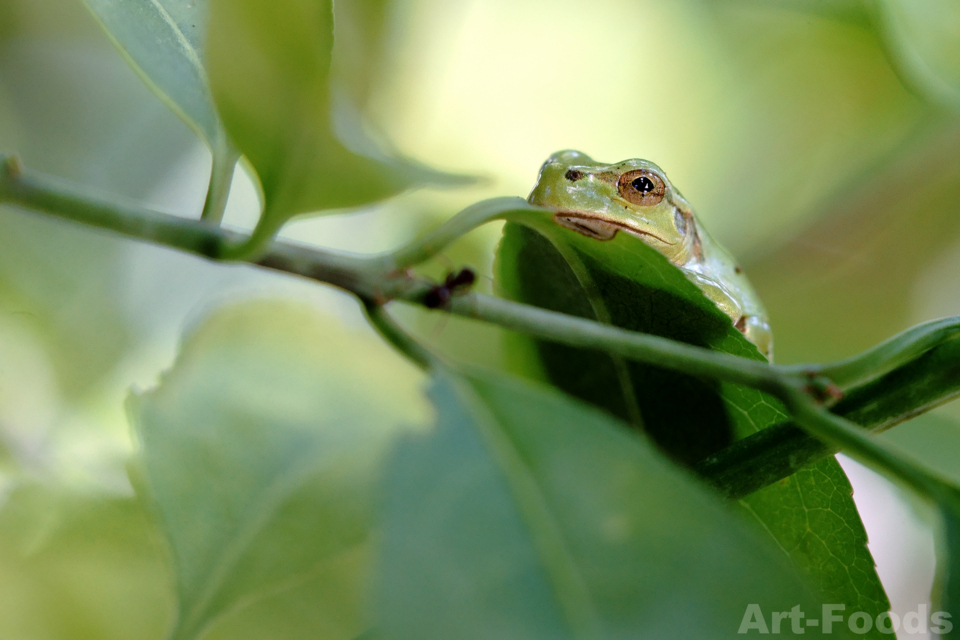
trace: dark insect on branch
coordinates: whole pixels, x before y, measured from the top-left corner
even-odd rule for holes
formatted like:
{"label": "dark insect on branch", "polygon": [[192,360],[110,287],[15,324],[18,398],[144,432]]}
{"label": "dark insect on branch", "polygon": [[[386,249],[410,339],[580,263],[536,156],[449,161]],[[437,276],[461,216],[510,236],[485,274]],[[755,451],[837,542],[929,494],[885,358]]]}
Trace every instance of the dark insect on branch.
{"label": "dark insect on branch", "polygon": [[446,277],[443,283],[436,285],[427,291],[423,300],[423,304],[428,308],[434,309],[439,308],[445,308],[449,303],[452,296],[457,290],[470,287],[476,281],[476,275],[470,268],[464,268],[457,272],[450,272]]}

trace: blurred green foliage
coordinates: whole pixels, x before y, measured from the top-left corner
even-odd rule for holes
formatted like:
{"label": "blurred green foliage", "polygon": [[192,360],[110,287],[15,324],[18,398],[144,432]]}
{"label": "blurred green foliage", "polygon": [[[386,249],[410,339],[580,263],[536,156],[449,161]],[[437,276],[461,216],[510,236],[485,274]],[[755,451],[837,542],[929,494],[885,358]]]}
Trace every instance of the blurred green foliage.
{"label": "blurred green foliage", "polygon": [[648,441],[633,438],[604,412],[572,403],[556,391],[479,372],[461,376],[436,374],[429,393],[438,413],[437,426],[430,433],[406,438],[397,448],[389,467],[378,587],[383,638],[486,638],[518,635],[527,638],[626,637],[726,637],[740,623],[742,602],[760,602],[763,609],[785,609],[797,602],[818,610],[799,578],[772,546],[755,545],[736,516],[718,506],[692,479],[665,461]]}
{"label": "blurred green foliage", "polygon": [[34,482],[25,482],[7,496],[0,517],[0,621],[3,637],[42,640],[62,638],[109,639],[160,637],[172,611],[164,549],[146,510],[134,499],[91,494]]}
{"label": "blurred green foliage", "polygon": [[130,411],[144,449],[142,490],[150,495],[173,551],[180,614],[170,638],[193,638],[237,605],[319,574],[326,576],[327,598],[315,603],[335,614],[324,637],[354,637],[369,626],[357,596],[368,577],[377,483],[387,447],[399,431],[427,422],[419,391],[421,377],[413,366],[367,335],[352,335],[309,307],[264,301],[228,309],[213,315],[188,337],[177,360],[157,390],[132,400]]}
{"label": "blurred green foliage", "polygon": [[[526,195],[540,162],[556,149],[578,147],[607,162],[642,155],[664,166],[717,237],[739,255],[771,312],[780,362],[817,361],[848,356],[916,322],[960,311],[960,106],[960,20],[951,2],[760,0],[645,2],[630,0],[463,3],[455,8],[438,0],[341,2],[333,74],[350,103],[366,110],[360,130],[429,165],[490,177],[488,181],[457,192],[413,192],[371,208],[342,227],[331,221],[302,222],[288,233],[341,248],[386,249],[468,203],[489,195]],[[136,248],[119,239],[41,219],[4,207],[0,222],[0,638],[161,638],[174,610],[175,567],[190,557],[185,542],[172,558],[161,541],[183,496],[172,488],[157,514],[136,498],[122,471],[135,448],[118,406],[130,385],[152,386],[172,358],[174,336],[221,301],[276,292],[278,279]],[[188,128],[145,88],[76,0],[7,0],[0,4],[0,149],[17,151],[29,166],[100,189],[189,215],[199,213],[208,161]],[[398,358],[368,336],[355,337],[336,325],[360,321],[353,304],[329,296],[326,319],[282,305],[244,317],[243,339],[196,353],[212,367],[194,380],[181,363],[163,380],[192,404],[140,423],[141,434],[203,438],[185,427],[191,419],[212,430],[223,412],[263,413],[259,388],[288,393],[284,406],[268,409],[300,429],[306,413],[324,416],[311,389],[297,386],[343,366],[355,373],[336,384],[372,383],[371,406],[349,410],[392,411],[381,379],[414,384],[409,372],[391,377]],[[302,574],[220,619],[206,638],[349,637],[363,626],[317,604],[336,601],[331,585],[369,560],[359,553]],[[411,309],[401,315],[425,339],[455,359],[502,367],[501,330]],[[884,437],[955,477],[960,411],[950,406],[896,428]],[[437,275],[464,263],[476,266],[488,288],[497,233],[486,230],[461,241],[423,271]],[[160,475],[197,491],[196,511],[220,504],[219,486],[203,480],[204,461],[192,461]],[[219,405],[191,398],[222,369],[237,386]],[[193,627],[250,595],[239,588],[226,596],[213,588]],[[254,218],[260,204],[236,197],[228,216]],[[224,473],[240,475],[266,461],[266,451],[259,451]],[[251,73],[241,106],[265,90]],[[237,311],[218,316],[193,335],[214,331]],[[148,460],[132,477],[159,482]],[[297,137],[295,122],[279,116],[285,135]],[[297,352],[298,340],[322,350]]]}

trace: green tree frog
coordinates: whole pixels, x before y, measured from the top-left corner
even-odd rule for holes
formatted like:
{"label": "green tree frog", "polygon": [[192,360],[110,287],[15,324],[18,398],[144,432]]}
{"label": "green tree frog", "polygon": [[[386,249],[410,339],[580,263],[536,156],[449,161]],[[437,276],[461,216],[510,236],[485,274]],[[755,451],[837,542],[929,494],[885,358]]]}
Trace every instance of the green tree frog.
{"label": "green tree frog", "polygon": [[733,323],[768,359],[772,359],[772,337],[767,314],[755,291],[732,256],[705,231],[689,204],[657,165],[643,159],[632,159],[613,164],[601,163],[578,151],[568,150],[554,153],[542,166],[537,183],[528,199],[531,204],[557,209],[554,219],[558,224],[600,241],[612,240],[619,231],[636,236],[676,265]]}

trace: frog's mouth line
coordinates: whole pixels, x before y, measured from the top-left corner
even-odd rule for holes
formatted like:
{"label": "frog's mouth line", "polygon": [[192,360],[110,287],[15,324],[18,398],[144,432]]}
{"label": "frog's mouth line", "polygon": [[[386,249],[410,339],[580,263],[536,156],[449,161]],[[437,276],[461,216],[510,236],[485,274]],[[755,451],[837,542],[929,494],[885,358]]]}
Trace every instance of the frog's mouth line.
{"label": "frog's mouth line", "polygon": [[655,239],[659,242],[669,246],[674,245],[655,234],[646,231],[635,229],[621,223],[590,216],[585,216],[576,212],[560,211],[554,215],[554,220],[562,226],[571,229],[588,237],[603,241],[613,239],[619,230],[637,237],[647,236]]}

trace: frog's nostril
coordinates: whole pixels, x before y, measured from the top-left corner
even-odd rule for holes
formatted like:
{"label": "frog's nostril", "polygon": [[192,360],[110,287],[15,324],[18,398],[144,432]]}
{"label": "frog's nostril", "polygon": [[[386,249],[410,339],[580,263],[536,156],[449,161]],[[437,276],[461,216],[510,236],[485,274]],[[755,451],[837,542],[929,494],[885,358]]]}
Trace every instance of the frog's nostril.
{"label": "frog's nostril", "polygon": [[583,173],[578,170],[571,169],[566,171],[565,178],[569,181],[574,182],[579,180],[583,177]]}

